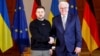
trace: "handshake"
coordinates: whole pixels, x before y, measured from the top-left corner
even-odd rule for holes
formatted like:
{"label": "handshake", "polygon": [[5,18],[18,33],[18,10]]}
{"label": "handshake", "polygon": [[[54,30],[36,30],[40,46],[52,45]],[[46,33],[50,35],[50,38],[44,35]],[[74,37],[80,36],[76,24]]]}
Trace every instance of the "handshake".
{"label": "handshake", "polygon": [[[48,43],[50,44],[54,44],[55,42],[54,38],[53,37],[49,37],[49,39],[50,39]],[[49,49],[51,56],[53,54],[53,50],[55,50],[55,46],[52,46],[50,50]]]}
{"label": "handshake", "polygon": [[53,37],[49,37],[49,39],[50,39],[48,43],[50,44],[54,44],[55,42],[54,38]]}

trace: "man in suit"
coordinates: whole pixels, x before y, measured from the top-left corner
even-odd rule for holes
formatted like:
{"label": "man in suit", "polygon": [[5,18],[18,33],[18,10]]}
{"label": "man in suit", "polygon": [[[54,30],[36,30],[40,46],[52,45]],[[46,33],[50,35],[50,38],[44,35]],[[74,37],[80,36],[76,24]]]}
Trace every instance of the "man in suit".
{"label": "man in suit", "polygon": [[53,23],[51,32],[51,36],[56,38],[56,55],[59,56],[77,56],[77,54],[81,52],[82,40],[81,32],[80,23],[78,16],[79,15],[74,15],[70,14],[69,10],[69,6],[68,2],[63,1],[59,3],[59,7],[60,15],[54,17],[53,19]]}

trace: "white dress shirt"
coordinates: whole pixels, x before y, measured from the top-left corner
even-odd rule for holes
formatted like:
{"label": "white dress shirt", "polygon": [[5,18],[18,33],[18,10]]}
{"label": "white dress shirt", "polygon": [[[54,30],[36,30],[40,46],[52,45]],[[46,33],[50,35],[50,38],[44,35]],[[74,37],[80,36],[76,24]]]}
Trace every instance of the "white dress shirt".
{"label": "white dress shirt", "polygon": [[68,14],[66,15],[61,15],[63,27],[65,31],[67,20]]}

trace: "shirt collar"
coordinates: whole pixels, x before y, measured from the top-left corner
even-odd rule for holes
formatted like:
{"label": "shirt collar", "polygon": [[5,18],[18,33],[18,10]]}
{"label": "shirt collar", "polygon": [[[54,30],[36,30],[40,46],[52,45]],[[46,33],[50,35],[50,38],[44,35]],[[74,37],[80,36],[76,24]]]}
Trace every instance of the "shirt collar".
{"label": "shirt collar", "polygon": [[44,21],[44,18],[39,19],[38,17],[39,22],[40,21]]}

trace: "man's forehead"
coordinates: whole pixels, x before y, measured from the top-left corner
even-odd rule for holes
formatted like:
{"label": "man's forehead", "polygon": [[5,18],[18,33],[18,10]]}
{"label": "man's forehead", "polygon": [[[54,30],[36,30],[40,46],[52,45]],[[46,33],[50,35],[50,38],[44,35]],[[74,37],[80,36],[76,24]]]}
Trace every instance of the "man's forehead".
{"label": "man's forehead", "polygon": [[62,5],[64,4],[60,5],[60,7],[69,7],[66,5]]}

